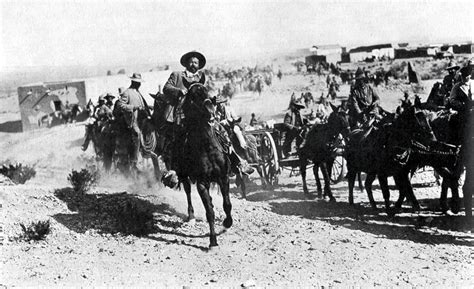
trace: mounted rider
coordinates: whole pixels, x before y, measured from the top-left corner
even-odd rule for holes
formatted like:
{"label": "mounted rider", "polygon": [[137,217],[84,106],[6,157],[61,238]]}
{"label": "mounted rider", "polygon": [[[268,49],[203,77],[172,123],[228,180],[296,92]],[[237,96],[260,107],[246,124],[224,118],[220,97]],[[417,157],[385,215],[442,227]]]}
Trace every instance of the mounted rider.
{"label": "mounted rider", "polygon": [[[206,65],[206,59],[203,54],[196,51],[192,51],[183,55],[180,60],[181,65],[185,67],[185,71],[173,71],[163,89],[164,97],[166,104],[163,117],[165,122],[161,130],[170,138],[172,143],[171,156],[171,169],[176,169],[176,164],[172,157],[182,154],[183,149],[186,136],[185,125],[185,117],[182,110],[182,106],[186,95],[190,86],[196,83],[206,85],[206,76],[201,69]],[[253,173],[253,168],[250,167],[230,148],[229,155],[232,165],[237,167],[244,173]],[[168,173],[164,178],[172,178],[171,173]],[[230,143],[222,145],[229,148]]]}
{"label": "mounted rider", "polygon": [[[83,145],[81,147],[82,151],[86,151],[89,145],[89,144],[93,137],[94,132],[94,128],[97,124],[96,125],[97,119],[97,113],[102,106],[105,105],[105,99],[104,94],[103,94],[98,97],[98,103],[96,106],[90,105],[94,107],[92,109],[89,113],[89,117],[86,125],[85,126],[85,133]],[[91,100],[88,101],[91,103]]]}
{"label": "mounted rider", "polygon": [[329,116],[333,111],[329,101],[327,97],[326,96],[325,98],[323,93],[320,98],[319,102],[316,108],[315,115],[317,119],[316,123],[325,123],[327,120]]}
{"label": "mounted rider", "polygon": [[96,111],[95,116],[99,123],[98,124],[99,127],[102,127],[105,123],[114,119],[113,112],[113,108],[114,104],[113,99],[116,97],[110,93],[108,93],[102,98],[105,99],[105,104],[104,102],[101,106],[100,105]]}
{"label": "mounted rider", "polygon": [[349,113],[350,119],[349,119],[351,128],[353,129],[358,126],[358,123],[366,123],[370,116],[374,116],[376,119],[380,118],[379,110],[379,106],[380,98],[372,86],[366,83],[366,78],[364,72],[359,67],[355,74],[355,84],[351,87],[348,102]]}
{"label": "mounted rider", "polygon": [[242,132],[242,129],[239,124],[241,120],[241,117],[238,117],[234,110],[230,105],[230,102],[228,98],[220,95],[216,99],[216,120],[220,122],[225,128],[230,128],[237,138],[239,142],[240,147],[243,149],[247,149],[247,144]]}
{"label": "mounted rider", "polygon": [[140,146],[141,131],[140,127],[144,120],[149,118],[151,114],[149,110],[148,106],[139,89],[143,81],[141,74],[137,73],[133,73],[130,77],[131,81],[130,87],[123,92],[117,101],[114,108],[113,114],[116,120],[117,134],[117,146],[118,162],[117,166],[124,174],[135,176],[138,172],[137,165]]}
{"label": "mounted rider", "polygon": [[448,71],[448,75],[446,75],[443,79],[443,84],[445,91],[446,97],[449,97],[450,93],[456,82],[456,75],[458,71],[460,68],[460,66],[456,65],[451,65],[453,66],[449,66],[446,70]]}
{"label": "mounted rider", "polygon": [[450,95],[448,99],[448,106],[454,110],[458,111],[460,113],[464,113],[468,111],[472,108],[472,103],[473,99],[472,98],[471,75],[472,71],[471,67],[467,66],[460,70],[461,81],[455,84],[452,89]]}
{"label": "mounted rider", "polygon": [[461,123],[461,129],[456,132],[458,133],[457,137],[462,140],[464,137],[461,133],[465,132],[466,124],[471,113],[473,104],[471,75],[472,71],[471,66],[466,66],[460,69],[460,82],[456,83],[451,91],[450,97],[448,98],[448,102],[447,107],[457,112],[459,116],[459,120]]}

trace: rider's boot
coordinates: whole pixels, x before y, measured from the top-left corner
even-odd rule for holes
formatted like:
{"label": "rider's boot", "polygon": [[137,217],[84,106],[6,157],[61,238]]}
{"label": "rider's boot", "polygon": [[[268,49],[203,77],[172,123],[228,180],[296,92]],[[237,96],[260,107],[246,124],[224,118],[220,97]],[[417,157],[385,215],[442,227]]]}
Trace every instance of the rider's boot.
{"label": "rider's boot", "polygon": [[251,167],[246,160],[242,159],[232,148],[229,153],[230,153],[229,157],[232,166],[237,168],[238,170],[244,174],[249,175],[253,173],[254,172],[254,168]]}

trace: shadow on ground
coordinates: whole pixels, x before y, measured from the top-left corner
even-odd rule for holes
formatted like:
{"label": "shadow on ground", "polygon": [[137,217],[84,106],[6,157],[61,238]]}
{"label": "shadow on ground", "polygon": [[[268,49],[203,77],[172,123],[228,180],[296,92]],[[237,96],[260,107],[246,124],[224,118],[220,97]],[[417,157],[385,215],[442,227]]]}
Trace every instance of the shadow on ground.
{"label": "shadow on ground", "polygon": [[[177,242],[181,245],[193,247],[202,250],[207,250],[207,247],[189,244],[182,240],[178,242],[175,236],[186,238],[206,238],[208,233],[199,235],[180,231],[181,227],[186,223],[182,220],[186,217],[172,208],[167,204],[155,204],[139,196],[125,192],[119,193],[81,194],[75,192],[71,187],[55,190],[54,194],[58,199],[66,203],[71,213],[61,213],[53,216],[54,219],[68,228],[78,233],[84,233],[89,230],[96,230],[100,235],[105,233],[112,234],[133,235],[148,238],[157,241],[169,243],[173,243]],[[207,232],[207,222],[205,226]],[[169,240],[166,236],[170,236]]]}
{"label": "shadow on ground", "polygon": [[270,202],[271,210],[277,214],[301,216],[308,219],[324,221],[336,226],[343,226],[352,230],[357,230],[377,235],[382,235],[386,238],[404,240],[410,240],[417,243],[432,244],[453,244],[473,247],[474,243],[472,239],[464,236],[455,236],[452,231],[462,231],[465,227],[465,220],[464,216],[454,216],[444,215],[435,212],[424,210],[416,214],[411,212],[411,209],[403,208],[401,212],[394,217],[389,217],[384,213],[375,212],[366,204],[358,204],[351,206],[347,203],[334,203],[321,200],[305,200],[303,201],[290,201]]}

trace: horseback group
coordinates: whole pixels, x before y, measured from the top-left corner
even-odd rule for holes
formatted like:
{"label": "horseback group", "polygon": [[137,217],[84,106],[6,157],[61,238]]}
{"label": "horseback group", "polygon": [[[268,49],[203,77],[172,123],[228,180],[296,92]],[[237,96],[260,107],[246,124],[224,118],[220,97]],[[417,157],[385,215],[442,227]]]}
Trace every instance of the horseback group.
{"label": "horseback group", "polygon": [[[86,137],[82,149],[85,150],[91,138],[95,135],[101,144],[99,152],[104,161],[105,168],[109,170],[114,156],[117,161],[117,168],[127,176],[137,177],[138,172],[137,163],[140,152],[144,155],[151,155],[155,169],[156,176],[161,176],[161,180],[165,185],[173,188],[179,185],[183,187],[187,195],[189,220],[194,220],[194,211],[191,201],[191,182],[195,183],[206,210],[206,216],[210,226],[210,247],[217,246],[216,234],[214,230],[214,212],[209,190],[211,182],[218,184],[224,200],[224,210],[227,216],[223,223],[226,228],[232,226],[231,207],[229,192],[229,177],[231,173],[242,177],[251,174],[254,170],[244,158],[251,159],[253,142],[243,137],[239,124],[240,120],[225,103],[229,100],[221,96],[211,96],[206,85],[206,75],[201,71],[207,62],[203,54],[193,51],[182,55],[180,63],[185,67],[185,71],[176,71],[172,73],[163,88],[163,93],[149,94],[156,100],[151,111],[139,89],[143,80],[140,74],[134,73],[131,77],[131,86],[121,93],[114,105],[109,104],[113,96],[109,94],[99,100],[99,104],[93,113],[96,123],[86,126]],[[232,142],[233,136],[237,141]]]}
{"label": "horseback group", "polygon": [[284,156],[289,154],[292,140],[297,139],[297,155],[301,163],[300,170],[303,180],[304,193],[310,195],[305,181],[307,160],[312,160],[319,197],[323,194],[317,173],[320,168],[325,181],[324,195],[333,200],[328,176],[335,157],[334,151],[342,134],[345,145],[344,156],[347,162],[347,174],[349,185],[349,203],[353,205],[353,189],[356,176],[363,172],[367,175],[365,185],[371,205],[376,208],[371,189],[372,182],[378,177],[385,201],[386,209],[393,214],[390,205],[387,178],[392,175],[400,192],[399,198],[395,205],[396,212],[401,206],[404,198],[408,198],[415,209],[419,209],[419,203],[414,195],[409,176],[418,168],[431,165],[443,178],[440,205],[444,212],[448,211],[447,196],[447,189],[451,188],[452,194],[451,211],[456,214],[460,210],[458,184],[464,165],[466,169],[466,181],[464,185],[464,198],[467,215],[471,214],[472,174],[472,162],[471,158],[472,150],[472,118],[470,118],[472,107],[472,94],[470,84],[471,68],[467,66],[460,69],[460,81],[454,84],[445,102],[450,110],[429,111],[430,106],[416,98],[415,103],[405,100],[395,113],[389,113],[380,106],[380,97],[368,82],[362,70],[358,69],[355,75],[355,83],[351,88],[347,103],[343,102],[339,107],[332,106],[333,110],[325,123],[310,126],[303,135],[303,128],[307,123],[298,111],[306,106],[296,100],[292,100],[289,111],[285,117],[286,129],[286,141],[283,147]]}

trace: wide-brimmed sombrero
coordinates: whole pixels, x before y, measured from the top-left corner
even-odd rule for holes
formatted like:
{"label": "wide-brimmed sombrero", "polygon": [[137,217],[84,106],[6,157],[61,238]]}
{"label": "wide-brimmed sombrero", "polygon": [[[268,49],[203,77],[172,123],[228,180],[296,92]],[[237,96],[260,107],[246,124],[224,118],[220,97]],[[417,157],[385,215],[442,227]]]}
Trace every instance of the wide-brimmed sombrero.
{"label": "wide-brimmed sombrero", "polygon": [[305,108],[306,106],[302,103],[301,99],[297,100],[295,99],[291,101],[291,105],[295,106],[297,108]]}
{"label": "wide-brimmed sombrero", "polygon": [[453,65],[448,67],[445,69],[449,71],[450,70],[457,70],[455,71],[459,70],[460,66],[457,65]]}
{"label": "wide-brimmed sombrero", "polygon": [[199,52],[195,51],[192,51],[187,53],[182,56],[180,62],[182,66],[186,67],[188,63],[190,58],[195,57],[199,60],[199,69],[201,69],[205,66],[206,62],[206,59],[204,55]]}
{"label": "wide-brimmed sombrero", "polygon": [[219,94],[216,98],[216,104],[226,103],[228,100],[228,98],[224,96],[220,95]]}
{"label": "wide-brimmed sombrero", "polygon": [[140,73],[133,73],[132,77],[131,75],[130,78],[131,80],[137,82],[144,82]]}
{"label": "wide-brimmed sombrero", "polygon": [[106,100],[110,98],[111,99],[115,98],[115,97],[112,93],[108,92],[104,97]]}

